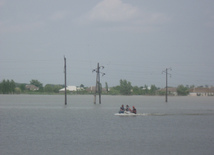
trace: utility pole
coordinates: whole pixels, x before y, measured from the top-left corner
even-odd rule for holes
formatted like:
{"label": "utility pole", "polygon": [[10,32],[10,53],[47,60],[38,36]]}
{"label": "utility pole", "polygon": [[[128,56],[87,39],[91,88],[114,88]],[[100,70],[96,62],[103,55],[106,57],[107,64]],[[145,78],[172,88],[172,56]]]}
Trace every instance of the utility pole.
{"label": "utility pole", "polygon": [[171,74],[168,73],[168,70],[173,70],[170,68],[166,68],[166,70],[161,73],[166,73],[166,87],[165,98],[165,102],[168,102],[168,74],[169,74],[171,78]]}
{"label": "utility pole", "polygon": [[99,62],[97,65],[97,68],[92,71],[93,73],[95,71],[97,73],[96,76],[96,83],[94,97],[94,104],[96,104],[96,95],[98,91],[99,97],[99,104],[101,104],[101,88],[100,77],[100,73],[101,73],[103,77],[104,75],[106,74],[101,72],[100,72],[100,68],[103,69],[104,69],[104,66],[99,66]]}
{"label": "utility pole", "polygon": [[67,105],[67,93],[66,86],[67,88],[66,81],[66,59],[64,55],[64,74],[65,88],[65,105]]}

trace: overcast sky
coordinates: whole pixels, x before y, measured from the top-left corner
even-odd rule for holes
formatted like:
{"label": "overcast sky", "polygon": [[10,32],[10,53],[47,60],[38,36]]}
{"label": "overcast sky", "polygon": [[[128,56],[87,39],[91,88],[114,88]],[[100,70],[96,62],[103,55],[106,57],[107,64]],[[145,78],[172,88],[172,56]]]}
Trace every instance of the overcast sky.
{"label": "overcast sky", "polygon": [[0,0],[0,82],[4,79],[12,79],[16,82],[23,83],[28,83],[33,79],[37,79],[44,85],[49,83],[54,84],[64,84],[64,55],[67,59],[67,81],[68,85],[78,85],[83,84],[87,86],[95,85],[96,74],[91,72],[99,62],[101,66],[106,67],[101,71],[107,74],[100,79],[104,86],[106,81],[109,86],[114,86],[119,85],[119,79],[125,79],[131,82],[134,87],[136,85],[141,86],[154,84],[159,87],[165,87],[165,75],[161,71],[171,67],[169,82],[169,86],[176,86],[180,84],[200,86],[201,85],[214,85],[214,0],[101,0],[62,0],[58,1],[48,0]]}

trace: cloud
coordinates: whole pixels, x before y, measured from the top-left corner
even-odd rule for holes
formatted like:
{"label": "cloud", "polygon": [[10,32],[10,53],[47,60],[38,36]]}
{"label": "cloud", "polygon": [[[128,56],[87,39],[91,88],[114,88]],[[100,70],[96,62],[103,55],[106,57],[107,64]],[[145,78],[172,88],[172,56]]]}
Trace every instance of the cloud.
{"label": "cloud", "polygon": [[26,31],[30,31],[41,27],[45,25],[43,24],[45,23],[41,22],[37,21],[39,22],[25,23],[17,24],[13,24],[5,22],[0,22],[0,34],[3,33],[17,33]]}
{"label": "cloud", "polygon": [[206,12],[206,19],[205,17],[206,20],[204,25],[207,27],[212,28],[214,27],[214,15],[213,10],[206,10],[205,14]]}
{"label": "cloud", "polygon": [[124,3],[120,0],[103,0],[103,1],[97,4],[88,14],[88,19],[91,21],[98,21],[111,22],[126,21],[137,17],[139,13],[139,12],[138,8],[133,6],[129,4]]}
{"label": "cloud", "polygon": [[68,16],[69,12],[64,10],[60,10],[62,11],[58,11],[52,14],[51,19],[51,20],[56,21],[64,19]]}
{"label": "cloud", "polygon": [[[149,12],[127,3],[125,3],[121,0],[103,0],[95,6],[84,16],[80,19],[80,23],[83,24],[89,24],[103,26],[99,28],[103,30],[130,31],[138,31],[148,32],[153,30],[157,28],[157,25],[159,25],[163,24],[169,20],[170,18],[166,15],[164,13],[156,12]],[[106,23],[104,24],[99,24],[101,23]]]}
{"label": "cloud", "polygon": [[[48,25],[48,21],[50,21],[50,20],[55,22],[61,20],[65,19],[69,14],[69,12],[67,11],[56,11],[58,12],[54,12],[51,16],[44,16],[44,18],[41,18],[39,14],[38,17],[40,17],[36,20],[31,20],[31,18],[34,19],[34,18],[27,15],[26,16],[27,21],[23,22],[14,22],[14,18],[13,20],[10,20],[0,21],[0,33],[16,33],[28,31],[32,31],[45,26]],[[35,15],[34,17],[36,17]]]}
{"label": "cloud", "polygon": [[5,1],[4,0],[0,0],[0,7],[2,7],[5,3]]}

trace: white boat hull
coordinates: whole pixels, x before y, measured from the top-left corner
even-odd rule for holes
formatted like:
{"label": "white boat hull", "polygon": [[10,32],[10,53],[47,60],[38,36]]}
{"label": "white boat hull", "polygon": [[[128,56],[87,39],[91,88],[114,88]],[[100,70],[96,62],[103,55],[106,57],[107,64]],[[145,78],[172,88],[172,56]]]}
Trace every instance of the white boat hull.
{"label": "white boat hull", "polygon": [[125,111],[124,113],[115,113],[115,115],[120,116],[136,116],[137,114]]}

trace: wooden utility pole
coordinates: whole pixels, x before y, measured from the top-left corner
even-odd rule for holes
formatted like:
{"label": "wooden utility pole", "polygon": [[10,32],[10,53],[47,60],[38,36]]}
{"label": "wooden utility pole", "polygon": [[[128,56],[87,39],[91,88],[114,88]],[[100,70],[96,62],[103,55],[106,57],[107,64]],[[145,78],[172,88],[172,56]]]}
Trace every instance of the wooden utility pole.
{"label": "wooden utility pole", "polygon": [[[99,97],[99,104],[101,104],[101,90],[100,75],[100,68],[102,68],[103,70],[104,66],[99,66],[99,62],[97,65],[97,68],[92,71],[93,73],[95,71],[97,73],[96,76],[96,83],[94,97],[94,104],[96,104],[96,95],[98,91]],[[106,74],[104,73],[102,73],[102,76]]]}
{"label": "wooden utility pole", "polygon": [[[97,71],[96,80],[95,90],[94,97],[94,104],[96,104],[96,99],[97,89],[99,86],[99,81],[100,77],[99,72],[99,63],[97,64],[97,68],[96,73]],[[100,102],[101,102],[101,101],[100,100]]]}
{"label": "wooden utility pole", "polygon": [[168,75],[167,77],[168,70],[166,68],[166,91],[165,98],[165,102],[168,102]]}
{"label": "wooden utility pole", "polygon": [[66,79],[66,59],[64,55],[64,75],[65,89],[65,105],[67,105],[67,93],[66,86],[67,88]]}
{"label": "wooden utility pole", "polygon": [[167,68],[166,69],[166,70],[161,73],[164,73],[165,71],[166,75],[166,87],[165,98],[165,102],[168,102],[168,74],[171,76],[172,75],[168,73],[168,70],[168,69],[171,70],[173,70],[171,68]]}

